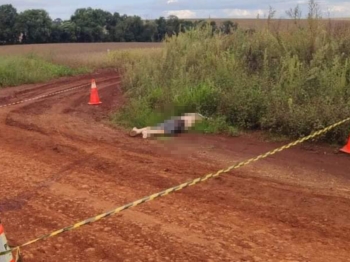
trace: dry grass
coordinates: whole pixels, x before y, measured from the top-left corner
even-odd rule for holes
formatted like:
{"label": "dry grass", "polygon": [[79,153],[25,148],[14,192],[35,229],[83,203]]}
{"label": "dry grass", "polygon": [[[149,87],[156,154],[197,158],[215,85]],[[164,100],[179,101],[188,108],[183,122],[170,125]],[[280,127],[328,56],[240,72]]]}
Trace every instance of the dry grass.
{"label": "dry grass", "polygon": [[43,54],[53,54],[68,55],[86,53],[102,53],[107,52],[108,49],[112,51],[113,50],[126,49],[135,48],[139,48],[160,47],[161,43],[70,43],[66,44],[44,44],[22,45],[0,46],[0,55],[9,55],[7,54],[15,55],[26,54],[30,53]]}
{"label": "dry grass", "polygon": [[[244,19],[223,18],[217,19],[214,18],[210,19],[185,19],[191,21],[201,20],[214,21],[219,25],[221,25],[224,21],[231,20],[234,22],[238,23],[238,24],[240,28],[249,29],[260,29],[267,25],[268,20],[263,18],[257,19]],[[292,27],[294,22],[293,20],[289,19],[271,19],[270,21],[271,25],[275,27],[279,27],[279,29],[288,29]],[[327,24],[331,23],[335,26],[339,26],[340,25],[345,24],[350,27],[350,18],[340,18],[338,19],[324,19],[323,22]],[[304,25],[308,24],[306,19],[302,19],[299,21],[300,25]]]}
{"label": "dry grass", "polygon": [[52,62],[70,66],[75,68],[78,67],[101,68],[110,66],[107,50],[113,51],[124,50],[142,50],[146,48],[154,48],[161,47],[161,43],[70,43],[66,44],[44,44],[24,45],[4,46],[0,46],[0,56],[18,56],[30,54],[34,54],[44,58]]}

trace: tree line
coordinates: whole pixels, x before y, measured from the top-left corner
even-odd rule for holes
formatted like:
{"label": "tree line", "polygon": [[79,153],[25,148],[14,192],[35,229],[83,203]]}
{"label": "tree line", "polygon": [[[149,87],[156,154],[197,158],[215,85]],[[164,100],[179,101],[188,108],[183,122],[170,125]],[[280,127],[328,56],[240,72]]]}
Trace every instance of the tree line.
{"label": "tree line", "polygon": [[[63,20],[59,18],[52,20],[47,11],[40,9],[31,9],[18,13],[14,6],[9,4],[0,6],[0,44],[10,44],[59,43],[86,42],[160,42],[167,36],[173,35],[199,25],[204,22],[200,20],[196,21],[191,21],[180,19],[175,16],[163,17],[153,20],[143,20],[138,16],[121,15],[117,12],[113,13],[108,12],[101,9],[85,8],[81,8],[76,10],[69,20]],[[237,29],[237,24],[229,20],[217,25],[215,21],[210,22],[213,32],[218,31],[229,34],[232,29]]]}

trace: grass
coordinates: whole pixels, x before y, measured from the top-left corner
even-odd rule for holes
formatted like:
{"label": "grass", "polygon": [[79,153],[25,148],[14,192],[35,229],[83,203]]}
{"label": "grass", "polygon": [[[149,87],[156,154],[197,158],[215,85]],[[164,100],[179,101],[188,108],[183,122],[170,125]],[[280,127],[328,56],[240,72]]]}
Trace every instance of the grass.
{"label": "grass", "polygon": [[[350,38],[349,29],[338,24],[327,24],[316,18],[304,21],[302,27],[297,20],[289,30],[281,30],[268,24],[254,33],[248,33],[244,30],[238,30],[229,35],[212,34],[211,27],[194,29],[165,41],[164,48],[141,54],[133,51],[118,52],[111,54],[112,60],[124,62],[116,64],[124,70],[123,88],[129,103],[120,111],[114,115],[112,121],[128,126],[145,126],[157,123],[172,115],[196,111],[211,117],[211,121],[199,125],[196,130],[207,133],[224,133],[236,136],[242,130],[264,130],[269,133],[292,138],[301,137],[350,116]],[[329,142],[344,142],[350,130],[350,125],[348,124],[328,133],[323,139]]]}
{"label": "grass", "polygon": [[160,44],[154,43],[89,43],[85,44],[45,44],[1,46],[0,51],[0,87],[14,86],[24,84],[29,84],[47,81],[56,78],[64,76],[70,76],[78,74],[90,72],[96,69],[108,68],[117,65],[118,62],[110,56],[110,51],[130,49],[135,50],[136,53],[141,53],[144,48],[160,47]]}
{"label": "grass", "polygon": [[51,63],[35,55],[28,55],[24,56],[4,56],[0,57],[0,87],[17,86],[15,85],[43,82],[56,78],[64,76],[71,76],[77,74],[82,73],[87,71],[87,69],[73,69],[69,67],[63,65],[59,65]]}
{"label": "grass", "polygon": [[162,45],[159,43],[67,43],[65,44],[30,44],[1,46],[0,51],[0,55],[25,55],[34,53],[38,55],[57,55],[64,56],[68,57],[72,55],[82,54],[86,55],[107,53],[107,50],[115,51],[119,50],[132,49],[137,49],[158,47]]}
{"label": "grass", "polygon": [[74,68],[86,67],[92,69],[99,69],[112,66],[109,62],[109,51],[115,51],[128,49],[129,50],[140,50],[160,47],[161,43],[69,43],[65,44],[43,44],[21,45],[1,46],[0,51],[0,56],[8,56],[12,55],[17,56],[25,56],[33,54],[53,63],[68,66]]}
{"label": "grass", "polygon": [[[254,18],[233,18],[235,19],[229,18],[213,18],[209,19],[205,18],[201,19],[185,19],[193,22],[197,20],[211,21],[215,21],[219,26],[224,22],[230,20],[238,24],[239,28],[246,29],[254,29],[259,30],[264,29],[268,21],[272,27],[281,30],[288,30],[294,28],[294,23],[293,19],[276,19],[278,18],[267,19],[262,16],[258,19]],[[350,24],[349,18],[334,18],[330,19],[324,18],[326,19],[320,19],[320,23],[324,25],[331,23],[336,26],[344,25],[349,26]],[[307,27],[307,19],[300,19],[299,24]]]}
{"label": "grass", "polygon": [[[109,66],[125,69],[132,73],[132,69],[138,64],[142,62],[151,61],[153,62],[156,59],[161,57],[159,57],[162,53],[162,46],[157,46],[155,47],[150,47],[145,50],[144,48],[123,49],[114,51],[109,54],[108,57],[108,62]],[[144,79],[145,82],[148,79]]]}
{"label": "grass", "polygon": [[[112,66],[119,65],[117,61],[111,56],[109,51],[114,51],[118,53],[118,50],[132,49],[136,53],[141,54],[145,48],[157,48],[161,44],[153,43],[97,43],[75,44],[45,44],[1,46],[0,51],[0,87],[14,86],[22,84],[28,84],[42,82],[64,76],[68,76],[90,72],[96,69],[107,68]],[[121,59],[119,63],[123,62]]]}

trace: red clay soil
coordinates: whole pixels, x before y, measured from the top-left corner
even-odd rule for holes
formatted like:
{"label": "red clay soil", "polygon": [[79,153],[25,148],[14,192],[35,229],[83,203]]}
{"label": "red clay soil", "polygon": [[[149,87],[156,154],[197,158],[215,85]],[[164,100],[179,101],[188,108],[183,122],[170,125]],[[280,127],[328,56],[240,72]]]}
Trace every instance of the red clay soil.
{"label": "red clay soil", "polygon": [[[25,262],[56,261],[229,261],[350,261],[350,156],[338,153],[335,149],[310,143],[306,146],[300,146],[209,181],[126,211],[95,223],[23,248],[22,253]],[[63,79],[43,84],[4,89],[0,93],[0,105],[81,85],[79,89],[47,98],[0,109],[0,165],[1,169],[0,194],[0,215],[11,245],[18,245],[42,235],[156,192],[260,154],[281,145],[277,143],[266,142],[252,134],[234,138],[188,134],[169,140],[146,140],[128,137],[126,130],[112,128],[105,119],[111,109],[117,107],[123,102],[120,89],[119,78],[116,73],[106,71],[91,75]],[[90,81],[93,76],[96,80],[102,104],[98,106],[88,106]]]}

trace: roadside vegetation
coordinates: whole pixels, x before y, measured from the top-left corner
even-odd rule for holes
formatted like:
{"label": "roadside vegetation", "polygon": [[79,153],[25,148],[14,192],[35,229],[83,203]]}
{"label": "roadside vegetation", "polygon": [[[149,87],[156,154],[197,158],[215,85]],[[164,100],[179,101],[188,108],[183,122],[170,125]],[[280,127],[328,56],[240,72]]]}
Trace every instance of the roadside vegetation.
{"label": "roadside vegetation", "polygon": [[[306,23],[301,27],[301,14],[298,7],[287,12],[295,23],[287,30],[280,30],[269,23],[275,12],[271,10],[265,29],[254,31],[236,29],[227,34],[213,31],[210,25],[199,27],[187,31],[171,38],[167,38],[162,49],[140,54],[134,51],[112,53],[111,59],[125,70],[123,87],[129,102],[122,110],[113,116],[113,121],[130,126],[141,126],[152,125],[172,115],[196,111],[212,118],[209,122],[204,123],[198,128],[205,132],[237,134],[238,130],[265,130],[269,132],[294,138],[303,136],[350,116],[350,32],[346,24],[321,23],[319,7],[314,1],[310,1],[310,8]],[[343,142],[350,132],[349,123],[329,133],[323,138],[329,142]]]}
{"label": "roadside vegetation", "polygon": [[67,66],[55,64],[36,55],[30,54],[31,55],[19,56],[0,56],[0,88],[3,87],[14,86],[22,84],[27,84],[43,82],[56,78],[66,76],[70,76],[81,73],[87,72],[87,69],[81,68],[77,69],[73,69]]}

